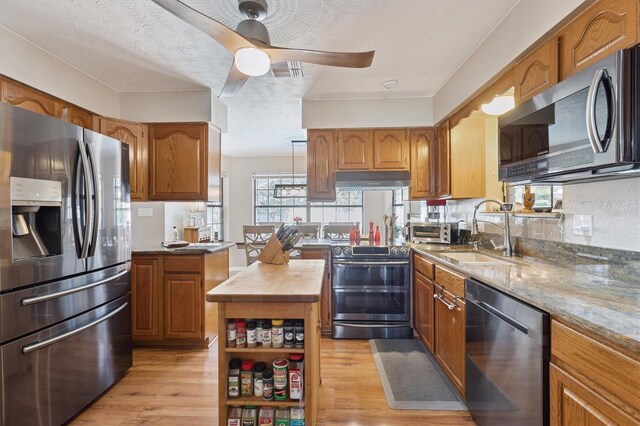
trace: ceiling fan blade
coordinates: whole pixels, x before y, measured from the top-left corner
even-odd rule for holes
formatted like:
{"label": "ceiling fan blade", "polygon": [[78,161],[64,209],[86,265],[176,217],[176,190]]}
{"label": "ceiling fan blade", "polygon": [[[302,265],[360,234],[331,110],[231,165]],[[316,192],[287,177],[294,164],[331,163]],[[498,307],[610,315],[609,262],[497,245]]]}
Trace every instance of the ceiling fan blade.
{"label": "ceiling fan blade", "polygon": [[333,52],[283,48],[272,46],[262,48],[270,57],[272,63],[291,61],[297,61],[321,65],[342,67],[355,68],[365,68],[371,66],[375,51],[361,52]]}
{"label": "ceiling fan blade", "polygon": [[183,3],[177,0],[151,0],[155,3],[174,15],[209,35],[232,53],[241,48],[252,47],[255,46],[247,39],[233,30],[207,16]]}
{"label": "ceiling fan blade", "polygon": [[235,95],[244,85],[249,78],[250,77],[239,71],[235,64],[235,60],[232,65],[231,69],[221,93],[219,96],[220,98],[227,97],[231,97]]}

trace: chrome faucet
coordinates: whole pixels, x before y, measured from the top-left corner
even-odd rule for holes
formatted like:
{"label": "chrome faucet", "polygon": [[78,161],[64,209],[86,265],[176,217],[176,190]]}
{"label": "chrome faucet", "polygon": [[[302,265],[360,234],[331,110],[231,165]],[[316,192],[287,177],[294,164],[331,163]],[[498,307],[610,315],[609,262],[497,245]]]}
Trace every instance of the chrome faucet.
{"label": "chrome faucet", "polygon": [[[488,199],[480,202],[475,206],[473,215],[471,235],[478,235],[478,222],[485,222],[494,225],[503,229],[504,238],[502,246],[497,246],[492,240],[491,242],[495,250],[503,251],[505,256],[513,256],[513,248],[511,242],[509,212],[500,201],[492,199]],[[492,222],[477,219],[477,212],[480,206],[490,202],[498,204],[504,212],[504,226],[501,226]]]}

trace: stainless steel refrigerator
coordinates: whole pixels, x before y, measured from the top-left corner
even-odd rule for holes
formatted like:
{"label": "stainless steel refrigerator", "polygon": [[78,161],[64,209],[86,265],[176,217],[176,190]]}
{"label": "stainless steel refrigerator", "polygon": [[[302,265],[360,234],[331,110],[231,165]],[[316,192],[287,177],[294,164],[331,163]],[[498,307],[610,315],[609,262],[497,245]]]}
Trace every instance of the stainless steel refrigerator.
{"label": "stainless steel refrigerator", "polygon": [[130,203],[128,147],[118,141],[71,124],[0,103],[0,378],[0,425],[57,425],[66,422],[123,376],[132,363],[130,291]]}

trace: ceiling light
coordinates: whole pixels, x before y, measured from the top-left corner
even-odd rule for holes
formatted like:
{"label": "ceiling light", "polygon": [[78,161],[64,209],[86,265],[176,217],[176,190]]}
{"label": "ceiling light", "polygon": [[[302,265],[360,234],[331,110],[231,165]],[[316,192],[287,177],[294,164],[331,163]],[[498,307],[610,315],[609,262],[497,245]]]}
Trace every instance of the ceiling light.
{"label": "ceiling light", "polygon": [[490,103],[481,105],[481,108],[484,113],[490,115],[500,115],[514,108],[515,104],[514,97],[512,96],[496,96]]}
{"label": "ceiling light", "polygon": [[241,48],[235,52],[235,65],[239,71],[248,76],[260,76],[266,74],[270,68],[270,57],[263,51],[256,48]]}

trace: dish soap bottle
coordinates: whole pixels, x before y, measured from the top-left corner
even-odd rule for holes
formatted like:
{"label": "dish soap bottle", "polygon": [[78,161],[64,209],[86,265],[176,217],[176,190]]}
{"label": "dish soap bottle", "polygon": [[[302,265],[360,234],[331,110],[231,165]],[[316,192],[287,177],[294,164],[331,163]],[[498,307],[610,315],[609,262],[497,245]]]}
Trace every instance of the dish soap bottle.
{"label": "dish soap bottle", "polygon": [[178,231],[176,226],[174,226],[172,232],[172,240],[173,242],[177,242],[179,237]]}

